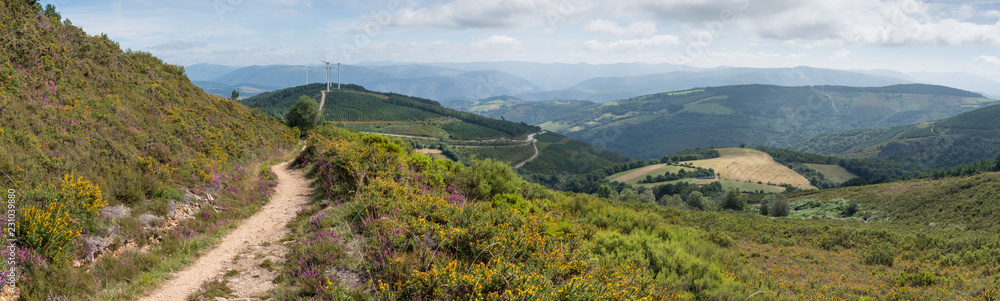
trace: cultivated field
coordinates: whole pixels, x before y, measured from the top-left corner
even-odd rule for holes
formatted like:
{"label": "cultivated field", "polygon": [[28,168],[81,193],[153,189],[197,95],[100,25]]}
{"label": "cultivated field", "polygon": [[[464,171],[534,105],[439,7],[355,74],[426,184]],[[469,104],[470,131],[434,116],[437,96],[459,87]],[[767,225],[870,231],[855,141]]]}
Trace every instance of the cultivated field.
{"label": "cultivated field", "polygon": [[[661,175],[668,171],[675,173],[682,169],[690,171],[694,169],[671,165],[661,164],[651,165],[610,175],[607,180],[650,187],[679,182],[688,182],[694,184],[708,184],[715,181],[719,181],[726,187],[735,187],[745,191],[781,192],[785,189],[776,185],[789,184],[804,189],[815,189],[807,179],[790,169],[778,163],[765,153],[756,150],[746,149],[727,148],[718,150],[721,156],[719,158],[682,162],[707,169],[711,168],[721,175],[720,179],[712,180],[688,179],[650,184],[641,184],[637,183],[648,175],[653,176]],[[823,170],[817,169],[830,179],[836,181],[846,177],[843,182],[855,176],[837,166],[819,165]],[[770,183],[775,185],[766,185]]]}
{"label": "cultivated field", "polygon": [[685,162],[704,168],[711,168],[720,173],[723,180],[745,181],[779,184],[790,184],[802,189],[815,189],[806,178],[785,166],[775,161],[768,154],[752,149],[724,148],[718,150],[721,156],[717,158]]}
{"label": "cultivated field", "polygon": [[841,184],[853,178],[856,178],[857,176],[840,166],[836,165],[810,164],[804,164],[804,165],[821,173],[825,177],[829,180],[837,184]]}

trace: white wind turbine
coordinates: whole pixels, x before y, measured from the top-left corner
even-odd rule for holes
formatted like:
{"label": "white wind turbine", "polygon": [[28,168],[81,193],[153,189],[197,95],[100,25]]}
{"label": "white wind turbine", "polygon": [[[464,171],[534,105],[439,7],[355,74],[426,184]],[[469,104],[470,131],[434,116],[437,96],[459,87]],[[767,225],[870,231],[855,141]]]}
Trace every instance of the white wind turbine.
{"label": "white wind turbine", "polygon": [[326,72],[326,91],[328,92],[330,91],[331,71],[331,63],[328,58],[328,57],[324,51],[324,55],[325,59],[321,61],[321,62],[325,63],[326,67],[325,66]]}
{"label": "white wind turbine", "polygon": [[305,71],[305,84],[308,85],[309,83],[308,76],[309,78],[309,68],[306,64],[303,70]]}

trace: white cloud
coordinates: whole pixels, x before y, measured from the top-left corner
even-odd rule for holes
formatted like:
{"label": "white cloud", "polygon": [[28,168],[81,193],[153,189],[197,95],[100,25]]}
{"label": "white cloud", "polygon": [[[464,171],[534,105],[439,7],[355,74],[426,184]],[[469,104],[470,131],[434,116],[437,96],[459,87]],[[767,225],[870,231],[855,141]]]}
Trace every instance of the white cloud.
{"label": "white cloud", "polygon": [[149,47],[149,49],[158,50],[184,50],[188,49],[205,47],[208,45],[205,41],[191,40],[174,40],[165,43],[154,46]]}
{"label": "white cloud", "polygon": [[657,33],[656,23],[649,21],[637,21],[632,23],[626,27],[619,26],[617,22],[605,20],[596,20],[588,23],[584,28],[585,31],[589,33],[602,34],[609,34],[626,36],[647,37],[651,37]]}
{"label": "white cloud", "polygon": [[987,63],[995,65],[1000,65],[1000,58],[993,56],[985,55],[981,55],[976,58],[977,59]]}
{"label": "white cloud", "polygon": [[643,39],[620,40],[609,43],[602,43],[596,40],[590,40],[584,43],[585,47],[590,50],[602,52],[613,51],[624,51],[645,49],[657,46],[670,45],[675,45],[680,43],[679,37],[672,35],[657,35]]}
{"label": "white cloud", "polygon": [[392,24],[397,26],[408,27],[417,27],[468,28],[506,28],[533,25],[537,24],[546,11],[556,11],[558,3],[552,3],[548,1],[520,0],[457,0],[443,4],[437,4],[419,8],[409,7],[403,8],[393,15]]}
{"label": "white cloud", "polygon": [[851,55],[852,51],[846,49],[842,49],[835,52],[827,58],[828,60],[835,61],[840,61],[849,60]]}
{"label": "white cloud", "polygon": [[490,37],[473,43],[472,42],[472,46],[478,48],[485,48],[489,46],[505,45],[510,46],[518,46],[522,42],[515,38],[509,36],[503,35],[494,35]]}

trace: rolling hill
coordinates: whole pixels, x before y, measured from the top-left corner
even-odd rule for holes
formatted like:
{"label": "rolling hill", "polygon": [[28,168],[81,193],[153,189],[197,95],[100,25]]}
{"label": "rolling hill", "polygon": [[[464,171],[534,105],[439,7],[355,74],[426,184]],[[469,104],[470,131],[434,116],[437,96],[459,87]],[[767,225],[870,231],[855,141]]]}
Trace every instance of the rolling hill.
{"label": "rolling hill", "polygon": [[[424,136],[460,140],[481,140],[499,138],[517,138],[541,130],[536,126],[499,120],[470,113],[457,111],[440,106],[436,101],[392,93],[373,92],[357,85],[345,85],[342,90],[333,90],[327,94],[326,105],[323,111],[323,120],[342,124],[346,127],[363,131],[405,135]],[[325,89],[325,84],[311,84],[265,93],[241,101],[245,104],[280,119],[302,95],[312,97],[319,102],[321,90]]]}
{"label": "rolling hill", "polygon": [[[535,135],[536,143],[523,141],[527,135],[541,131],[537,126],[496,119],[442,107],[436,101],[392,93],[373,92],[356,85],[345,85],[342,90],[333,90],[327,94],[326,105],[323,111],[323,119],[343,127],[368,132],[401,135],[419,148],[450,152],[453,158],[468,164],[474,158],[490,158],[506,162],[512,165],[522,162],[527,162],[517,170],[527,176],[546,177],[564,175],[584,174],[616,164],[627,161],[626,157],[593,146],[584,142],[570,139],[560,134],[548,132]],[[319,91],[325,88],[323,84],[312,84],[265,93],[241,101],[245,104],[280,119],[301,95],[319,98]],[[535,153],[535,145],[538,149],[537,159],[528,161]]]}
{"label": "rolling hill", "polygon": [[963,113],[945,119],[904,126],[834,132],[815,137],[792,146],[791,149],[828,155],[835,154],[852,157],[883,159],[912,163],[927,169],[950,167],[973,162],[984,158],[993,159],[1000,151],[1000,104]]}
{"label": "rolling hill", "polygon": [[[362,85],[374,91],[401,94],[444,101],[479,99],[495,96],[540,92],[542,89],[530,81],[506,72],[491,70],[479,70],[467,71],[431,66],[403,64],[405,65],[375,66],[341,65],[341,82]],[[308,71],[304,70],[305,66],[284,65],[252,66],[236,69],[209,79],[202,78],[224,70],[229,66],[204,65],[192,65],[198,69],[192,76],[198,78],[197,84],[209,90],[219,86],[227,86],[238,87],[252,85],[260,87],[269,87],[274,90],[302,85],[308,79],[309,83],[325,82],[325,71],[323,66],[310,66]],[[223,94],[218,96],[228,97],[230,90]],[[336,70],[334,70],[333,82],[336,82]]]}
{"label": "rolling hill", "polygon": [[526,100],[585,100],[597,102],[604,102],[657,93],[689,89],[700,87],[711,87],[754,84],[785,86],[801,86],[830,85],[859,87],[882,86],[911,83],[908,81],[892,77],[866,74],[857,72],[805,67],[793,68],[721,68],[709,70],[689,71],[679,71],[619,77],[598,77],[585,80],[565,90],[549,91],[539,93],[514,95]]}
{"label": "rolling hill", "polygon": [[945,118],[995,102],[976,93],[939,86],[913,84],[871,88],[860,88],[837,86],[786,87],[763,85],[724,86],[647,95],[601,104],[582,105],[575,108],[562,108],[563,104],[556,102],[525,103],[487,111],[483,115],[501,114],[511,121],[524,121],[508,113],[523,111],[539,112],[524,118],[532,121],[549,120],[539,126],[634,158],[648,159],[690,148],[709,146],[730,147],[742,144],[775,146],[782,147],[794,144],[824,133],[851,129],[906,125]]}

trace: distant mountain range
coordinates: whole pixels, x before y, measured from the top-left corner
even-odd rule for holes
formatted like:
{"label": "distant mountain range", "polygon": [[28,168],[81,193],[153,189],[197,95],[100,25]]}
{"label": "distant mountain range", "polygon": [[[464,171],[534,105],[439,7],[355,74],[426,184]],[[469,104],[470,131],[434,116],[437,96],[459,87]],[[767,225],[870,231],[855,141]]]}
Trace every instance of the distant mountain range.
{"label": "distant mountain range", "polygon": [[[806,67],[784,68],[744,68],[724,67],[701,69],[669,64],[624,63],[610,64],[580,64],[512,62],[425,63],[370,62],[357,65],[342,65],[341,82],[363,85],[374,91],[398,93],[437,100],[447,105],[454,101],[477,100],[508,94],[529,101],[554,100],[586,100],[596,102],[605,102],[643,95],[701,87],[749,84],[765,84],[782,86],[833,85],[866,87],[913,83],[944,85],[995,97],[1000,96],[1000,83],[977,75],[966,73],[906,73],[890,70],[835,70]],[[234,88],[246,96],[256,95],[255,89],[275,90],[307,83],[305,66],[281,65],[240,67],[203,64],[186,66],[186,74],[200,86],[213,88],[210,93],[227,97]],[[326,82],[323,66],[309,66],[308,77],[310,83]]]}
{"label": "distant mountain range", "polygon": [[770,85],[742,85],[705,88],[639,96],[607,103],[596,103],[584,101],[552,101],[530,102],[511,97],[499,97],[484,101],[456,102],[467,110],[494,117],[540,125],[545,129],[555,131],[574,139],[579,139],[633,158],[646,159],[655,158],[689,148],[709,146],[730,147],[743,144],[785,147],[824,133],[852,129],[907,125],[946,118],[996,102],[977,93],[940,86],[916,84],[908,84],[874,88],[863,88],[840,86],[812,86],[786,87]]}

